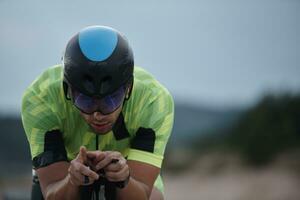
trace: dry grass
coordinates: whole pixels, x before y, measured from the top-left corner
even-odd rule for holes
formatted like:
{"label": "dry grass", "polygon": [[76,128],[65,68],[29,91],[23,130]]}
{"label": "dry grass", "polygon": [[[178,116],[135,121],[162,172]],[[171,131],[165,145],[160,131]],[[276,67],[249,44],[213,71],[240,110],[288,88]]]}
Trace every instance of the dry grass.
{"label": "dry grass", "polygon": [[165,182],[165,187],[166,199],[171,200],[300,200],[300,180],[299,171],[295,170],[295,166],[299,166],[299,155],[296,163],[294,156],[282,156],[268,166],[261,168],[251,168],[243,166],[236,156],[225,155],[220,153],[215,153],[200,158],[189,171],[177,175],[173,174],[165,174],[164,178]]}

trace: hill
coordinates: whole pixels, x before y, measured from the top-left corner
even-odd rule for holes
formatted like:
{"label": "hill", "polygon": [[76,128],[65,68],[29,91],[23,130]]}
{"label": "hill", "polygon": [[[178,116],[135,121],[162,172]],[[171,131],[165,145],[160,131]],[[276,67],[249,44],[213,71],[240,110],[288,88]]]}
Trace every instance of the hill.
{"label": "hill", "polygon": [[221,134],[225,131],[222,130],[229,128],[237,121],[244,111],[243,109],[237,108],[219,109],[207,106],[194,106],[186,104],[180,102],[175,104],[175,110],[174,125],[172,134],[169,145],[172,146],[179,144],[187,145],[196,138],[204,137],[208,134]]}

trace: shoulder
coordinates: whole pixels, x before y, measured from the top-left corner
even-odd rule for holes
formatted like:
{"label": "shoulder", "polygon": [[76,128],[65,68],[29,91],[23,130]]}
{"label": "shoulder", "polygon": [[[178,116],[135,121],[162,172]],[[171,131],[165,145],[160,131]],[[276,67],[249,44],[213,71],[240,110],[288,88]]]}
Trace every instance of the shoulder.
{"label": "shoulder", "polygon": [[35,116],[39,115],[44,117],[50,115],[50,113],[57,113],[61,111],[66,106],[65,101],[62,84],[62,75],[63,71],[61,65],[57,65],[48,68],[31,83],[24,92],[22,99],[22,107],[21,111],[24,118],[29,115]]}
{"label": "shoulder", "polygon": [[57,87],[61,84],[62,78],[62,72],[63,74],[62,66],[60,65],[56,65],[48,68],[37,77],[29,86],[26,90],[25,93],[31,91],[33,91],[37,93],[42,92],[45,90],[43,89],[48,89],[53,87]]}
{"label": "shoulder", "polygon": [[133,95],[136,97],[144,98],[149,102],[153,101],[157,99],[164,98],[172,100],[172,97],[170,93],[167,88],[156,79],[151,73],[140,67],[136,66],[134,70],[134,80]]}
{"label": "shoulder", "polygon": [[135,67],[134,74],[134,80],[133,87],[131,95],[129,99],[126,103],[124,108],[125,118],[135,127],[134,131],[135,130],[142,126],[147,128],[153,126],[158,120],[162,120],[169,115],[173,115],[174,111],[174,104],[172,96],[165,86],[158,81],[154,76],[145,70],[139,67]]}
{"label": "shoulder", "polygon": [[45,101],[50,99],[50,97],[54,97],[55,96],[57,97],[61,95],[62,85],[62,75],[63,71],[61,65],[57,65],[50,67],[47,69],[41,74],[28,86],[23,95],[23,101],[32,96],[36,97],[32,99],[34,99],[39,98],[45,100]]}

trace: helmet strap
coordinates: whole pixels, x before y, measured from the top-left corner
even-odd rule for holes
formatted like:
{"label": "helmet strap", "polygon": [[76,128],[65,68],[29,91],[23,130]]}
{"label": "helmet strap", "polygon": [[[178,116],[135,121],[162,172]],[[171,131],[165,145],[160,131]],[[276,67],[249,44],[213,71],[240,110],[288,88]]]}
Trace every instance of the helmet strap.
{"label": "helmet strap", "polygon": [[67,82],[63,81],[63,88],[65,96],[65,97],[67,100],[71,100],[70,88]]}
{"label": "helmet strap", "polygon": [[133,89],[134,79],[133,77],[129,79],[128,84],[129,88],[128,86],[126,93],[125,100],[129,100],[130,97]]}

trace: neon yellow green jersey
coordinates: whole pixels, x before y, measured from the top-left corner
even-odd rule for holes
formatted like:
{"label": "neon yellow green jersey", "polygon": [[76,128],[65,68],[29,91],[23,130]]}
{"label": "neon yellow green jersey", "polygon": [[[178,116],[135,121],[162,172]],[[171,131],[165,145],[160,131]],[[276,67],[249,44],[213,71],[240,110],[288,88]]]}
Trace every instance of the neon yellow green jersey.
{"label": "neon yellow green jersey", "polygon": [[[49,68],[34,81],[25,91],[22,102],[22,118],[23,124],[30,146],[33,161],[38,160],[38,163],[32,162],[35,168],[41,167],[61,160],[65,160],[59,153],[61,147],[54,145],[49,145],[47,137],[55,141],[57,130],[62,134],[62,140],[56,143],[61,143],[65,149],[67,160],[71,160],[75,158],[79,151],[80,146],[84,145],[89,150],[118,151],[129,160],[134,160],[146,163],[160,168],[162,163],[165,148],[173,126],[174,108],[173,100],[167,89],[163,86],[149,73],[139,67],[134,67],[134,83],[131,95],[129,99],[125,101],[120,115],[112,131],[104,135],[99,135],[98,144],[97,148],[96,136],[89,127],[80,114],[79,110],[68,100],[65,97],[62,84],[63,74],[63,69],[61,65],[57,65]],[[159,176],[155,184],[158,188],[162,190],[162,183]],[[43,155],[51,160],[36,159]]]}

